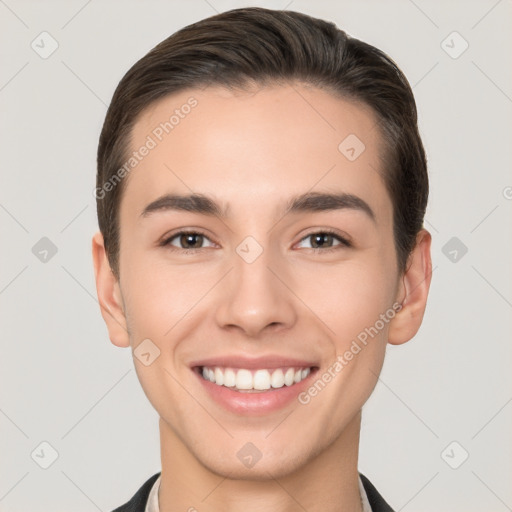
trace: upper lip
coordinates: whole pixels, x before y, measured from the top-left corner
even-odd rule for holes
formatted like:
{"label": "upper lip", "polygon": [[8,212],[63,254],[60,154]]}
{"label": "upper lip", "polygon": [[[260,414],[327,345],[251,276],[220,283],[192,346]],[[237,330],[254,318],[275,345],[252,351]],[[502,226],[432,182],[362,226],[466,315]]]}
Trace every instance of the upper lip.
{"label": "upper lip", "polygon": [[269,355],[256,358],[252,358],[242,355],[227,355],[194,361],[190,365],[192,368],[205,366],[210,368],[217,367],[226,367],[250,369],[266,369],[286,367],[306,368],[318,366],[314,361],[295,358],[285,357],[277,355]]}

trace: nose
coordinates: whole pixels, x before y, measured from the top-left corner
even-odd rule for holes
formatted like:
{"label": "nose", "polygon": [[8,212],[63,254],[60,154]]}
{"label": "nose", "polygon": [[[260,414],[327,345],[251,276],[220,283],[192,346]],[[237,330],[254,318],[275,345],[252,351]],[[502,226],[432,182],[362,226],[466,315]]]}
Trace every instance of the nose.
{"label": "nose", "polygon": [[276,331],[292,327],[297,320],[297,298],[294,294],[286,268],[285,262],[272,259],[269,251],[264,250],[253,262],[236,253],[232,257],[233,267],[223,281],[216,313],[216,320],[221,328],[234,330],[238,329],[248,337],[256,338],[266,331]]}

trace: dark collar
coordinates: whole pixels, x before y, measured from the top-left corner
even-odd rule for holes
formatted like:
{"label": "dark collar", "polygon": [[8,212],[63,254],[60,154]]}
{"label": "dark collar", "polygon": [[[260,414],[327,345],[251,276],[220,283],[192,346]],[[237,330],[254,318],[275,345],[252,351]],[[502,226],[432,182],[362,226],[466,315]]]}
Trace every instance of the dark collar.
{"label": "dark collar", "polygon": [[[115,509],[113,512],[144,512],[151,488],[161,473],[160,471],[149,478],[127,503]],[[394,512],[393,510],[379,493],[367,477],[360,473],[359,473],[371,507],[373,512]]]}
{"label": "dark collar", "polygon": [[159,476],[160,476],[161,472],[158,472],[149,478],[127,503],[115,509],[113,512],[144,512],[151,488]]}
{"label": "dark collar", "polygon": [[380,494],[367,477],[363,474],[359,473],[362,483],[367,495],[368,500],[371,506],[372,512],[394,512],[393,510]]}

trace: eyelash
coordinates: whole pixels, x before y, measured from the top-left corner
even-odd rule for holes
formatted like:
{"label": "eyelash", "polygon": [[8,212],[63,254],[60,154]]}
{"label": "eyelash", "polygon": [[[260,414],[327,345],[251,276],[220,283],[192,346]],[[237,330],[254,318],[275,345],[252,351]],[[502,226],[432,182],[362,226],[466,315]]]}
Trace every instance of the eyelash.
{"label": "eyelash", "polygon": [[[322,234],[325,235],[331,235],[341,243],[333,247],[323,248],[307,248],[315,252],[323,252],[323,253],[335,251],[344,248],[351,248],[352,244],[345,238],[341,236],[334,231],[329,229],[325,229],[318,231],[314,231],[308,234],[301,239],[300,242],[314,235]],[[169,247],[173,250],[182,251],[188,253],[193,253],[207,248],[180,248],[171,246],[169,242],[182,235],[201,235],[210,240],[205,234],[200,231],[186,230],[182,230],[164,239],[159,245],[165,247]]]}

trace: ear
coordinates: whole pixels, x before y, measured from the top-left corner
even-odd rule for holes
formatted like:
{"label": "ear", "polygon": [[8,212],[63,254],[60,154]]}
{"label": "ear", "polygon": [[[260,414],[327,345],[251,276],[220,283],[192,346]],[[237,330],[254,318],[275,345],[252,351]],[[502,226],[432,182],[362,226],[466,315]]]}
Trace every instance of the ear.
{"label": "ear", "polygon": [[111,342],[118,347],[129,347],[130,345],[124,308],[119,282],[112,271],[105,250],[103,237],[101,233],[97,232],[92,239],[92,254],[94,266],[97,295],[100,306],[102,316],[106,324]]}
{"label": "ear", "polygon": [[415,246],[408,259],[407,267],[401,279],[396,298],[397,302],[402,304],[402,308],[389,323],[388,342],[394,345],[402,344],[410,340],[417,332],[422,322],[430,286],[432,271],[431,252],[431,234],[423,228],[417,235]]}

